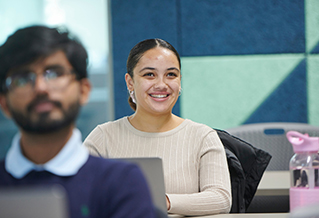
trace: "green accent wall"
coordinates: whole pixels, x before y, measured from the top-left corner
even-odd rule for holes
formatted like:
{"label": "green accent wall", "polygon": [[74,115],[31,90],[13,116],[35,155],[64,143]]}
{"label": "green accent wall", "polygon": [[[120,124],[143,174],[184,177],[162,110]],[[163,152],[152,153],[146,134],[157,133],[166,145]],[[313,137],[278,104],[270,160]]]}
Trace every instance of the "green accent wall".
{"label": "green accent wall", "polygon": [[308,72],[307,78],[308,80],[308,115],[309,123],[313,125],[319,125],[319,55],[312,55],[308,57],[308,66],[307,64]]}
{"label": "green accent wall", "polygon": [[305,37],[306,35],[306,52],[309,53],[318,45],[319,41],[319,1],[317,0],[306,0],[305,3],[305,16],[306,32]]}
{"label": "green accent wall", "polygon": [[182,57],[182,82],[183,92],[181,96],[181,116],[217,128],[224,129],[242,124],[255,110],[278,86],[289,74],[305,57],[303,54],[289,54],[285,55],[256,55],[207,57]]}

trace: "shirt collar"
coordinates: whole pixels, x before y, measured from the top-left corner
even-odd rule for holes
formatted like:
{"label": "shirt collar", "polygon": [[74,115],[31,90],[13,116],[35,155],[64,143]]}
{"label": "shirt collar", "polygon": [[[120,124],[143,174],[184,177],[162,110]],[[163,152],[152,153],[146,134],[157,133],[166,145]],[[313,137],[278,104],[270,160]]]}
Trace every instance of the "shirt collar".
{"label": "shirt collar", "polygon": [[20,179],[27,175],[31,170],[40,171],[47,171],[59,176],[71,176],[76,174],[79,170],[86,162],[89,156],[87,149],[82,145],[82,137],[80,132],[78,129],[74,129],[71,137],[59,153],[52,159],[43,165],[39,165],[32,162],[25,157],[22,153],[20,145],[20,140],[21,136],[18,132],[14,138],[11,146],[6,156],[5,161],[5,167],[7,172],[11,174],[14,178]]}

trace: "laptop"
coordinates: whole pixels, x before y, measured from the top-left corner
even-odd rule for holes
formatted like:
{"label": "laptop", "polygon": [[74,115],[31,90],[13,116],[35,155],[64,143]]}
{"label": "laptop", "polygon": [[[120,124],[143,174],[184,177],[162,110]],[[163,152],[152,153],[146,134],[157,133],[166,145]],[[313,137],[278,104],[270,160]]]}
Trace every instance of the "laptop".
{"label": "laptop", "polygon": [[[0,217],[3,218],[21,218],[19,217],[28,218],[68,218],[67,197],[63,187],[56,185],[52,186],[46,187],[24,187],[4,188],[0,188]],[[118,160],[130,162],[136,164],[142,171],[148,183],[151,193],[153,202],[157,210],[158,217],[167,217],[167,210],[165,192],[164,176],[163,172],[162,161],[160,158],[153,157],[155,158],[112,158]]]}
{"label": "laptop", "polygon": [[57,185],[52,186],[38,187],[25,187],[3,188],[0,189],[0,218],[19,218],[21,217],[26,218],[68,218],[67,199],[66,194],[64,190],[61,186]]}
{"label": "laptop", "polygon": [[139,157],[135,158],[111,158],[118,160],[125,161],[136,164],[142,171],[148,183],[152,197],[153,202],[157,209],[159,213],[168,215],[167,214],[167,210],[165,190],[164,176],[163,172],[162,159],[161,159],[157,157]]}

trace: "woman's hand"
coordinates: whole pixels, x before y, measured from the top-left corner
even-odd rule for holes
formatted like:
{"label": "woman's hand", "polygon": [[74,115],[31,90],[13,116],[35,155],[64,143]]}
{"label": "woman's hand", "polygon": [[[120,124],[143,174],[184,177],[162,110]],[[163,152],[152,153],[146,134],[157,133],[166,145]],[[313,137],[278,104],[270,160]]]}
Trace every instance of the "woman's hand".
{"label": "woman's hand", "polygon": [[170,202],[168,197],[167,196],[166,194],[166,198],[167,210],[171,209],[170,208]]}

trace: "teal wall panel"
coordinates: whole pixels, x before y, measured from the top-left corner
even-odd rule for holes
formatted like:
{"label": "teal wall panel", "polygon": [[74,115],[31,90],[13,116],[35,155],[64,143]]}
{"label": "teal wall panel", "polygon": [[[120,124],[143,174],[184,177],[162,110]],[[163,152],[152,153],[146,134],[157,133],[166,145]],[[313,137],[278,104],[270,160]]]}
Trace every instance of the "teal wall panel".
{"label": "teal wall panel", "polygon": [[307,82],[308,100],[308,122],[313,125],[319,126],[319,55],[312,55],[308,57],[307,68],[308,69],[307,73],[307,78],[308,84]]}
{"label": "teal wall panel", "polygon": [[[119,0],[111,0],[112,28],[113,60],[114,95],[115,113],[115,119],[132,114],[133,112],[127,101],[128,95],[124,77],[126,72],[126,61],[131,48],[140,41],[150,38],[161,38],[171,43],[178,51],[178,17],[177,0],[163,0],[159,1],[141,0],[137,1]],[[175,114],[179,114],[179,104],[174,109]]]}
{"label": "teal wall panel", "polygon": [[307,88],[306,65],[306,60],[302,60],[298,65],[287,77],[256,110],[251,115],[244,123],[245,124],[255,123],[260,122],[286,122],[307,123],[308,121],[307,110],[308,112],[307,103]]}
{"label": "teal wall panel", "polygon": [[[182,83],[183,91],[179,103],[180,115],[198,122],[205,123],[210,126],[223,129],[237,126],[245,123],[281,121],[288,122],[306,122],[319,126],[319,56],[319,0],[237,0],[205,0],[201,1],[191,0],[177,0],[173,1],[164,1],[164,5],[171,7],[162,10],[159,16],[155,1],[143,1],[138,7],[140,11],[145,11],[146,18],[130,10],[123,10],[122,4],[115,4],[118,8],[112,7],[113,15],[116,19],[113,23],[113,44],[115,55],[114,64],[123,68],[124,58],[124,52],[123,48],[127,46],[123,35],[130,33],[130,42],[137,42],[149,36],[158,36],[168,40],[177,48],[182,58]],[[117,118],[127,114],[126,94],[118,80],[123,80],[122,76],[115,79],[115,92],[119,95],[125,95],[125,101],[118,98],[114,99],[118,109]],[[291,96],[294,91],[299,93],[298,105],[293,103]],[[281,107],[269,109],[269,106],[281,102]],[[141,26],[149,27],[142,30]],[[160,21],[156,20],[155,15]]]}
{"label": "teal wall panel", "polygon": [[226,56],[217,57],[213,56],[207,57],[182,57],[182,81],[183,93],[181,96],[181,116],[221,129],[239,125],[245,122],[256,110],[278,87],[306,56],[302,54],[284,55]]}
{"label": "teal wall panel", "polygon": [[206,0],[202,1],[192,0],[181,0],[181,30],[182,36],[180,40],[182,41],[181,51],[183,56],[223,55],[261,54],[298,53],[305,51],[305,41],[304,0],[215,0]]}

